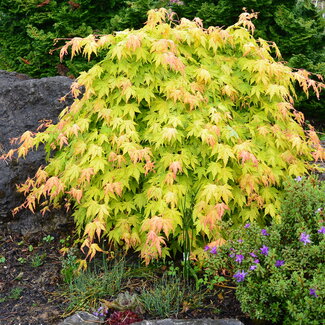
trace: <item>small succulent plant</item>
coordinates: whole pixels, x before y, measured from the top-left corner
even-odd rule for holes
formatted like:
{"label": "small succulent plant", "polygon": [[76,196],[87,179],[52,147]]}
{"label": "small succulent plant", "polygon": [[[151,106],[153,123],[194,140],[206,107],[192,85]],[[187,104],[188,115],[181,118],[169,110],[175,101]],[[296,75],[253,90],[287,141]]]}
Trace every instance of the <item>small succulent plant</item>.
{"label": "small succulent plant", "polygon": [[109,318],[107,318],[105,324],[110,325],[126,325],[141,321],[142,321],[142,318],[137,314],[136,313],[129,310],[125,310],[127,311],[116,311],[111,314]]}

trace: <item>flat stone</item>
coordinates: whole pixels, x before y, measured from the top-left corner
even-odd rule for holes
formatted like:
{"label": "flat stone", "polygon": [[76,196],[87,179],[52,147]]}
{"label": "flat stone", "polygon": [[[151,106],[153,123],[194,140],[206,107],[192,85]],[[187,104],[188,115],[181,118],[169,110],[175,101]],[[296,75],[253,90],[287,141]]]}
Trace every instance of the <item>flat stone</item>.
{"label": "flat stone", "polygon": [[100,319],[97,317],[87,312],[81,311],[67,318],[62,322],[61,322],[57,325],[96,325],[100,324]]}
{"label": "flat stone", "polygon": [[140,322],[134,323],[134,325],[244,325],[241,321],[234,319],[199,319],[195,320],[191,319],[184,320],[178,319],[164,319],[162,320],[147,320]]}

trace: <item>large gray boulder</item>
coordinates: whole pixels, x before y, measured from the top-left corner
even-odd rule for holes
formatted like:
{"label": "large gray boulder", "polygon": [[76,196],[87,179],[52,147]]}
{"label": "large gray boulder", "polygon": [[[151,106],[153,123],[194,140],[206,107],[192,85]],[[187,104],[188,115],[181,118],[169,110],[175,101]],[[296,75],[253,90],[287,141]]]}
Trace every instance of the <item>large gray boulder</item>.
{"label": "large gray boulder", "polygon": [[[7,151],[12,147],[10,143],[10,138],[18,137],[24,132],[28,130],[35,131],[39,125],[39,121],[43,119],[50,119],[56,122],[59,114],[67,105],[71,104],[72,98],[69,96],[66,102],[60,102],[60,98],[67,94],[70,90],[72,80],[66,77],[61,76],[38,79],[31,79],[25,75],[0,70],[0,154]],[[26,159],[14,160],[10,162],[0,161],[0,227],[5,224],[10,225],[23,233],[30,231],[37,231],[42,225],[39,214],[34,216],[30,213],[26,211],[22,211],[13,218],[10,210],[23,202],[24,197],[16,192],[16,184],[24,182],[28,176],[33,176],[39,166],[45,163],[43,149],[28,154]],[[44,224],[49,225],[49,218],[47,217]]]}

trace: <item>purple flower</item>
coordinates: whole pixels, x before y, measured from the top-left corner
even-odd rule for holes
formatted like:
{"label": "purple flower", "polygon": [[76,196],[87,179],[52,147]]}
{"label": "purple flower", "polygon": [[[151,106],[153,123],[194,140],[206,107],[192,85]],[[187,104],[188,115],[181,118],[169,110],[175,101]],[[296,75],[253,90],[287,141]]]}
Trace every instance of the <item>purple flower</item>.
{"label": "purple flower", "polygon": [[207,244],[204,248],[204,251],[208,251],[210,248]]}
{"label": "purple flower", "polygon": [[270,235],[268,234],[266,229],[262,229],[261,231],[261,235],[266,236]]}
{"label": "purple flower", "polygon": [[310,288],[309,293],[311,296],[318,297],[318,295],[316,293],[316,289]]}
{"label": "purple flower", "polygon": [[249,223],[245,224],[244,228],[246,228],[246,229],[250,227],[251,225],[252,224]]}
{"label": "purple flower", "polygon": [[264,245],[263,246],[261,249],[260,247],[261,253],[262,254],[266,256],[268,255],[269,247],[268,247]]}
{"label": "purple flower", "polygon": [[235,281],[240,282],[244,281],[245,277],[247,274],[247,272],[242,271],[238,271],[238,272],[233,275],[233,277],[237,280]]}
{"label": "purple flower", "polygon": [[280,267],[286,263],[282,260],[277,260],[275,264],[276,267]]}
{"label": "purple flower", "polygon": [[318,231],[318,233],[325,234],[325,227],[321,227]]}
{"label": "purple flower", "polygon": [[217,254],[217,249],[215,246],[213,247],[212,248],[210,251],[211,254]]}
{"label": "purple flower", "polygon": [[251,256],[255,258],[257,257],[255,253],[249,253],[250,255]]}
{"label": "purple flower", "polygon": [[307,243],[311,243],[310,236],[311,235],[309,235],[305,232],[304,232],[300,234],[300,238],[299,240],[304,243],[305,246]]}
{"label": "purple flower", "polygon": [[259,264],[259,259],[255,259],[253,262],[257,264]]}
{"label": "purple flower", "polygon": [[295,181],[299,182],[302,181],[302,177],[301,176],[297,176],[295,179]]}
{"label": "purple flower", "polygon": [[236,256],[235,261],[239,263],[243,263],[241,262],[244,260],[244,256],[241,254],[237,255]]}
{"label": "purple flower", "polygon": [[236,254],[232,253],[228,255],[232,258],[236,257],[235,256],[235,255]]}
{"label": "purple flower", "polygon": [[238,242],[241,243],[244,241],[241,239],[239,239]]}
{"label": "purple flower", "polygon": [[257,265],[252,265],[251,267],[250,265],[250,270],[255,270],[257,267]]}

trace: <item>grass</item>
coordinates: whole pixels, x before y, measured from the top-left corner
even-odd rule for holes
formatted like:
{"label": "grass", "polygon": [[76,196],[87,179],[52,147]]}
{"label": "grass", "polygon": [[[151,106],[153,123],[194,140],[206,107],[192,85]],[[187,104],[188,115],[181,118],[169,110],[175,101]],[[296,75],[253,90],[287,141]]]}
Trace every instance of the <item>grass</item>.
{"label": "grass", "polygon": [[167,317],[174,315],[176,316],[182,309],[182,305],[185,300],[186,295],[186,291],[184,285],[177,276],[169,276],[167,275],[155,281],[152,288],[148,289],[144,289],[139,296],[139,300],[142,304],[147,313],[153,316],[162,318]]}
{"label": "grass", "polygon": [[88,269],[87,271],[80,273],[73,278],[64,290],[69,302],[67,310],[69,314],[77,310],[88,310],[95,309],[101,299],[116,295],[122,290],[122,280],[125,275],[125,262],[122,260],[109,264],[104,257],[101,265],[94,265],[92,270]]}
{"label": "grass", "polygon": [[63,262],[63,268],[61,272],[66,282],[63,293],[69,303],[64,316],[67,316],[78,310],[85,310],[89,312],[97,309],[102,306],[119,310],[131,310],[141,314],[144,313],[156,318],[175,317],[183,308],[184,304],[191,305],[201,305],[203,298],[201,293],[193,288],[184,278],[181,268],[177,267],[169,263],[170,268],[163,268],[160,262],[157,265],[145,266],[140,263],[138,259],[131,259],[126,261],[123,257],[114,261],[107,261],[104,255],[102,260],[98,259],[89,265],[87,271],[76,274],[76,258],[72,255],[68,255]]}

